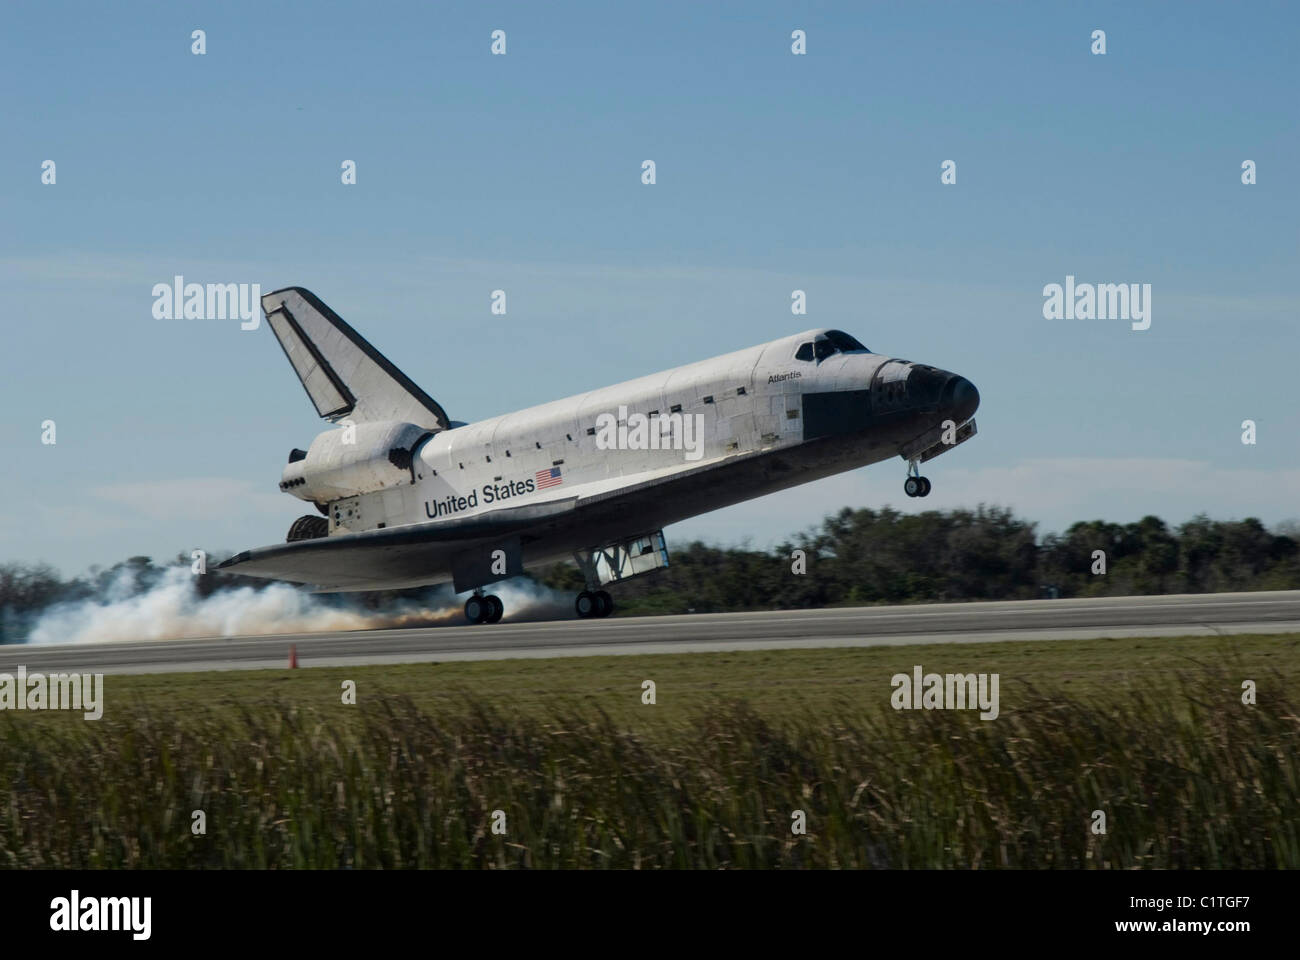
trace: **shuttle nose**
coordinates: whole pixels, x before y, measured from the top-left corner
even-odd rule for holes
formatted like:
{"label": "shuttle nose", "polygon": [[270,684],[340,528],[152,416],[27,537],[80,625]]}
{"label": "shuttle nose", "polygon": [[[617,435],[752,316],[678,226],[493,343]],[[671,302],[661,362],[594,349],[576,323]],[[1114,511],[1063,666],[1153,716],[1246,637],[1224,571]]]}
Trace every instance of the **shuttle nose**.
{"label": "shuttle nose", "polygon": [[941,410],[958,424],[962,423],[972,417],[978,408],[980,397],[977,389],[972,382],[961,376],[953,375],[945,385],[940,404]]}

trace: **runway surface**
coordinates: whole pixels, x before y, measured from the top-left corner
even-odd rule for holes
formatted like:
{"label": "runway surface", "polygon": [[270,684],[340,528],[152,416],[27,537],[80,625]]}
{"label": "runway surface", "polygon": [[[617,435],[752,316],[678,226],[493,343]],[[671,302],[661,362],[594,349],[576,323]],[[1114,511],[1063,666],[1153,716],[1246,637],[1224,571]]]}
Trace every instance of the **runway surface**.
{"label": "runway surface", "polygon": [[561,621],[349,632],[66,645],[0,645],[0,672],[14,673],[20,663],[30,672],[148,673],[286,667],[291,645],[295,646],[300,667],[616,654],[675,653],[738,650],[1093,638],[1097,637],[1205,635],[1243,633],[1300,632],[1300,591],[920,605]]}

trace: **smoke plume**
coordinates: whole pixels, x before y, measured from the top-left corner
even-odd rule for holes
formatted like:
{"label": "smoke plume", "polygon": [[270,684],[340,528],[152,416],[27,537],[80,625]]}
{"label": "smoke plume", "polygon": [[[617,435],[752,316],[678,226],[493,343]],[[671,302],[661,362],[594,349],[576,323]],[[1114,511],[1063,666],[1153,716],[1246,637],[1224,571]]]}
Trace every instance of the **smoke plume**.
{"label": "smoke plume", "polygon": [[[409,627],[449,626],[465,624],[462,608],[465,596],[456,597],[449,586],[431,588],[420,599],[398,599],[382,610],[370,610],[355,595],[316,595],[298,586],[276,583],[257,589],[250,586],[230,587],[203,597],[195,588],[195,579],[186,566],[167,568],[156,582],[142,589],[129,570],[118,575],[99,597],[53,605],[38,616],[26,640],[32,644],[104,642],[307,633]],[[488,588],[504,601],[506,622],[572,617],[571,599],[525,578],[517,578]]]}

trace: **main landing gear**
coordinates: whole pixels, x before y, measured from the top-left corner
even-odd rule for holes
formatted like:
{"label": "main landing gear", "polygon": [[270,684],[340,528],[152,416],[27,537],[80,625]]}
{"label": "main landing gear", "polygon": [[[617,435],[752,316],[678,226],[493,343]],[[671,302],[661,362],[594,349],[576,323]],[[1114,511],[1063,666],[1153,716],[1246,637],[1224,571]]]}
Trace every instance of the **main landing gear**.
{"label": "main landing gear", "polygon": [[580,618],[600,618],[608,616],[613,610],[614,605],[612,596],[605,590],[589,591],[585,590],[577,596],[575,603],[575,611]]}
{"label": "main landing gear", "polygon": [[928,478],[919,475],[919,464],[915,461],[911,461],[908,468],[908,476],[905,481],[904,491],[908,497],[927,497],[931,491],[931,483]]}
{"label": "main landing gear", "polygon": [[481,595],[476,593],[466,601],[464,609],[465,615],[468,621],[473,624],[490,623],[496,623],[500,621],[504,612],[503,602],[495,595]]}
{"label": "main landing gear", "polygon": [[614,610],[614,600],[602,585],[618,582],[668,566],[668,554],[661,529],[650,533],[626,536],[587,548],[574,550],[573,558],[583,577],[585,588],[575,599],[575,612],[580,619],[607,618]]}

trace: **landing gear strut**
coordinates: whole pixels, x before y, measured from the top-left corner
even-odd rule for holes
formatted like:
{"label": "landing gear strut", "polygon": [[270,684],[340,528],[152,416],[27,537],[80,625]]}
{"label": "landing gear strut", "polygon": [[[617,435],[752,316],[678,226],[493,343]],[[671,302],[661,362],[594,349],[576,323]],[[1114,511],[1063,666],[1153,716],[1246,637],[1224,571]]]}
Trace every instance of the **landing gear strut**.
{"label": "landing gear strut", "polygon": [[919,475],[919,464],[915,461],[909,461],[908,476],[905,481],[904,491],[908,497],[926,497],[931,491],[931,483],[928,478]]}
{"label": "landing gear strut", "polygon": [[590,591],[584,590],[578,596],[575,602],[575,611],[580,618],[599,618],[608,616],[613,610],[614,605],[612,596],[605,590]]}
{"label": "landing gear strut", "polygon": [[471,624],[490,623],[500,622],[504,612],[503,602],[495,595],[482,595],[477,592],[466,601],[464,611],[467,619]]}
{"label": "landing gear strut", "polygon": [[595,549],[588,551],[579,551],[574,553],[574,558],[584,577],[586,587],[575,599],[575,611],[578,617],[583,619],[608,617],[614,610],[613,597],[606,591],[600,588],[601,581],[594,555]]}

